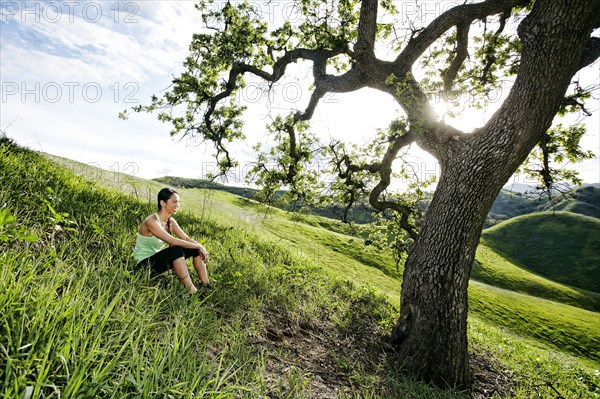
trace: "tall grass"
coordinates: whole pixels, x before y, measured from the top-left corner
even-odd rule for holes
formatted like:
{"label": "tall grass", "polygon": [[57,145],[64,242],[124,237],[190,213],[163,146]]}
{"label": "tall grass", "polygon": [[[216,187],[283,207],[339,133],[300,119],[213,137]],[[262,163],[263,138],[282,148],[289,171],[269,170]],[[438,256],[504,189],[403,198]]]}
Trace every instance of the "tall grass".
{"label": "tall grass", "polygon": [[[243,345],[237,331],[225,329],[214,308],[203,306],[201,299],[183,296],[178,282],[166,278],[164,289],[142,273],[133,273],[131,257],[132,234],[142,215],[150,212],[151,204],[141,204],[128,197],[95,186],[55,166],[37,155],[13,146],[2,146],[1,198],[20,223],[42,239],[35,243],[10,242],[2,248],[0,292],[0,348],[3,354],[1,369],[5,397],[20,397],[26,393],[35,397],[91,397],[190,396],[192,392],[209,394],[219,392],[215,397],[232,397],[248,388],[248,382],[260,377],[260,358]],[[215,358],[208,358],[202,349],[212,342],[229,343]],[[229,365],[221,360],[233,353],[237,361]],[[241,314],[232,314],[234,321]]]}

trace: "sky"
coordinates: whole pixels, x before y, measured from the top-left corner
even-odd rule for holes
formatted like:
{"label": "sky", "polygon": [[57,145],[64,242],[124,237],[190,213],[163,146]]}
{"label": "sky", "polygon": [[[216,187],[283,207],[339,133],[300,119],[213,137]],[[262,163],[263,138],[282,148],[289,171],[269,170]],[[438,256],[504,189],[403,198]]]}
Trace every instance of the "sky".
{"label": "sky", "polygon": [[[212,145],[169,136],[169,125],[159,122],[153,114],[133,114],[126,122],[118,118],[119,112],[139,104],[148,104],[151,95],[163,93],[182,67],[192,35],[201,29],[200,13],[194,9],[195,1],[0,1],[0,129],[21,145],[109,170],[145,178],[153,178],[166,175],[201,178],[216,170]],[[249,168],[255,156],[251,148],[258,142],[269,142],[265,126],[272,116],[293,109],[303,109],[308,102],[310,69],[307,63],[298,63],[288,70],[294,74],[275,85],[272,95],[261,91],[261,81],[249,79],[247,86],[236,98],[248,106],[245,119],[246,140],[232,145],[232,153],[241,164],[229,175],[228,184],[243,185]],[[310,126],[326,141],[329,137],[348,140],[358,144],[368,142],[378,128],[385,128],[391,119],[399,115],[399,106],[388,96],[369,88],[355,93],[328,95],[317,109]],[[424,1],[422,9],[416,11],[413,0],[402,2],[401,10],[427,22],[458,2],[446,1]],[[269,21],[298,18],[298,14],[288,1],[253,1]],[[440,173],[435,160],[414,146],[406,157],[421,180]],[[597,97],[588,105],[595,114],[586,121],[588,132],[584,138],[584,146],[600,155],[599,113],[600,103]],[[486,113],[468,113],[458,121],[447,121],[466,131],[481,125],[494,108],[493,103]],[[576,167],[584,181],[590,183],[600,182],[600,164],[597,157]],[[596,84],[600,82],[597,62],[579,77]],[[511,182],[529,183],[526,178],[517,175]]]}

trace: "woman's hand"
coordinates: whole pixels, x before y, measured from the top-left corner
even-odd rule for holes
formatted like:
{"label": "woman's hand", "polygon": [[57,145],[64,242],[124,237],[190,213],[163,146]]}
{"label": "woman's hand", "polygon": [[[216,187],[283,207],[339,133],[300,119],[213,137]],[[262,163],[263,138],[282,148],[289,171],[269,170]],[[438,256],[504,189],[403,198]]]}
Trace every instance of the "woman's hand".
{"label": "woman's hand", "polygon": [[206,262],[208,261],[208,251],[200,244],[198,244],[198,249],[200,253],[200,257],[201,256],[203,261]]}

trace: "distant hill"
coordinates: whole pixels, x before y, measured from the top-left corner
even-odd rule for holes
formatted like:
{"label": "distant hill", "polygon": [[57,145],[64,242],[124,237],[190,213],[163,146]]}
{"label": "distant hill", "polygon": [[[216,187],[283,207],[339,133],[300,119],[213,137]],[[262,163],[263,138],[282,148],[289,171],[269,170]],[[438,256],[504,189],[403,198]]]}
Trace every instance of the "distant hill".
{"label": "distant hill", "polygon": [[[586,185],[579,187],[568,193],[556,193],[551,203],[547,197],[531,196],[518,191],[513,191],[506,189],[502,189],[495,201],[488,215],[484,228],[490,227],[502,221],[518,216],[538,212],[553,211],[566,211],[596,218],[600,218],[600,190],[595,183],[594,185]],[[521,184],[520,187],[525,186]]]}
{"label": "distant hill", "polygon": [[[554,204],[549,202],[547,197],[538,197],[522,194],[525,189],[532,190],[531,186],[517,183],[509,187],[517,187],[520,191],[512,191],[508,189],[502,189],[492,206],[485,222],[484,229],[517,216],[546,211],[566,211],[596,218],[600,218],[600,189],[594,185],[585,185],[576,189],[570,193],[556,195]],[[186,188],[194,188],[220,190],[251,199],[257,199],[258,190],[245,187],[230,186],[206,180],[168,176],[163,176],[152,180],[177,187]],[[272,205],[284,210],[291,210],[308,213],[341,221],[344,210],[344,207],[338,204],[333,204],[326,206],[303,206],[303,204],[296,204],[294,209],[281,199],[286,191],[280,190],[275,193]],[[373,220],[369,210],[361,206],[355,206],[349,210],[348,221],[359,224],[367,223]],[[432,194],[428,192],[428,196],[423,202],[423,206],[426,207]]]}
{"label": "distant hill", "polygon": [[489,227],[508,219],[518,216],[535,212],[541,206],[545,206],[548,201],[544,198],[531,198],[519,192],[514,192],[504,189],[502,189],[493,204],[487,217],[484,227]]}
{"label": "distant hill", "polygon": [[600,292],[600,221],[593,218],[568,212],[543,212],[516,217],[483,231],[482,242],[512,262],[538,274],[559,282],[594,292]]}
{"label": "distant hill", "polygon": [[554,205],[547,203],[541,210],[548,211],[552,210],[561,211],[565,211],[580,214],[597,218],[600,218],[600,188],[591,185],[578,188],[570,195],[564,198],[560,198],[560,201]]}
{"label": "distant hill", "polygon": [[[177,187],[188,188],[213,189],[228,192],[246,198],[258,200],[259,190],[243,187],[230,186],[206,180],[168,176],[163,176],[152,180]],[[283,190],[275,191],[272,201],[272,205],[283,210],[308,213],[336,220],[341,220],[344,212],[344,207],[338,204],[333,204],[325,206],[305,206],[299,203],[292,206],[281,199],[285,193]],[[357,204],[349,210],[348,217],[349,222],[361,224],[369,222],[373,220],[369,210]]]}
{"label": "distant hill", "polygon": [[182,188],[192,188],[211,189],[224,191],[247,198],[251,198],[256,194],[258,190],[244,187],[229,186],[207,180],[200,179],[186,178],[171,176],[165,176],[152,179],[155,181]]}

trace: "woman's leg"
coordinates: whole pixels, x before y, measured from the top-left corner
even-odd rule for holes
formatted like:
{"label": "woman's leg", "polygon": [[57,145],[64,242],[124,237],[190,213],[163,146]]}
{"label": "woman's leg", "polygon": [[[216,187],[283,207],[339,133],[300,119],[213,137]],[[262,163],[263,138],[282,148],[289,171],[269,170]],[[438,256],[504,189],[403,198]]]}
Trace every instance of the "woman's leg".
{"label": "woman's leg", "polygon": [[209,279],[206,266],[202,259],[201,260],[201,256],[194,256],[193,259],[193,264],[196,271],[199,279],[202,281],[203,285],[209,285],[210,282]]}
{"label": "woman's leg", "polygon": [[193,264],[197,274],[203,285],[209,285],[210,283],[205,262],[203,261],[201,256],[199,250],[195,249],[191,249],[183,248],[183,252],[186,259],[192,256],[193,260]]}
{"label": "woman's leg", "polygon": [[183,284],[191,295],[197,291],[192,281],[185,261],[186,255],[183,248],[177,246],[173,246],[165,249],[150,257],[147,262],[151,264],[153,273],[155,275],[165,272],[172,267],[175,273]]}
{"label": "woman's leg", "polygon": [[182,283],[188,290],[188,294],[194,294],[197,290],[192,281],[184,257],[179,257],[172,262],[174,272],[178,277]]}

